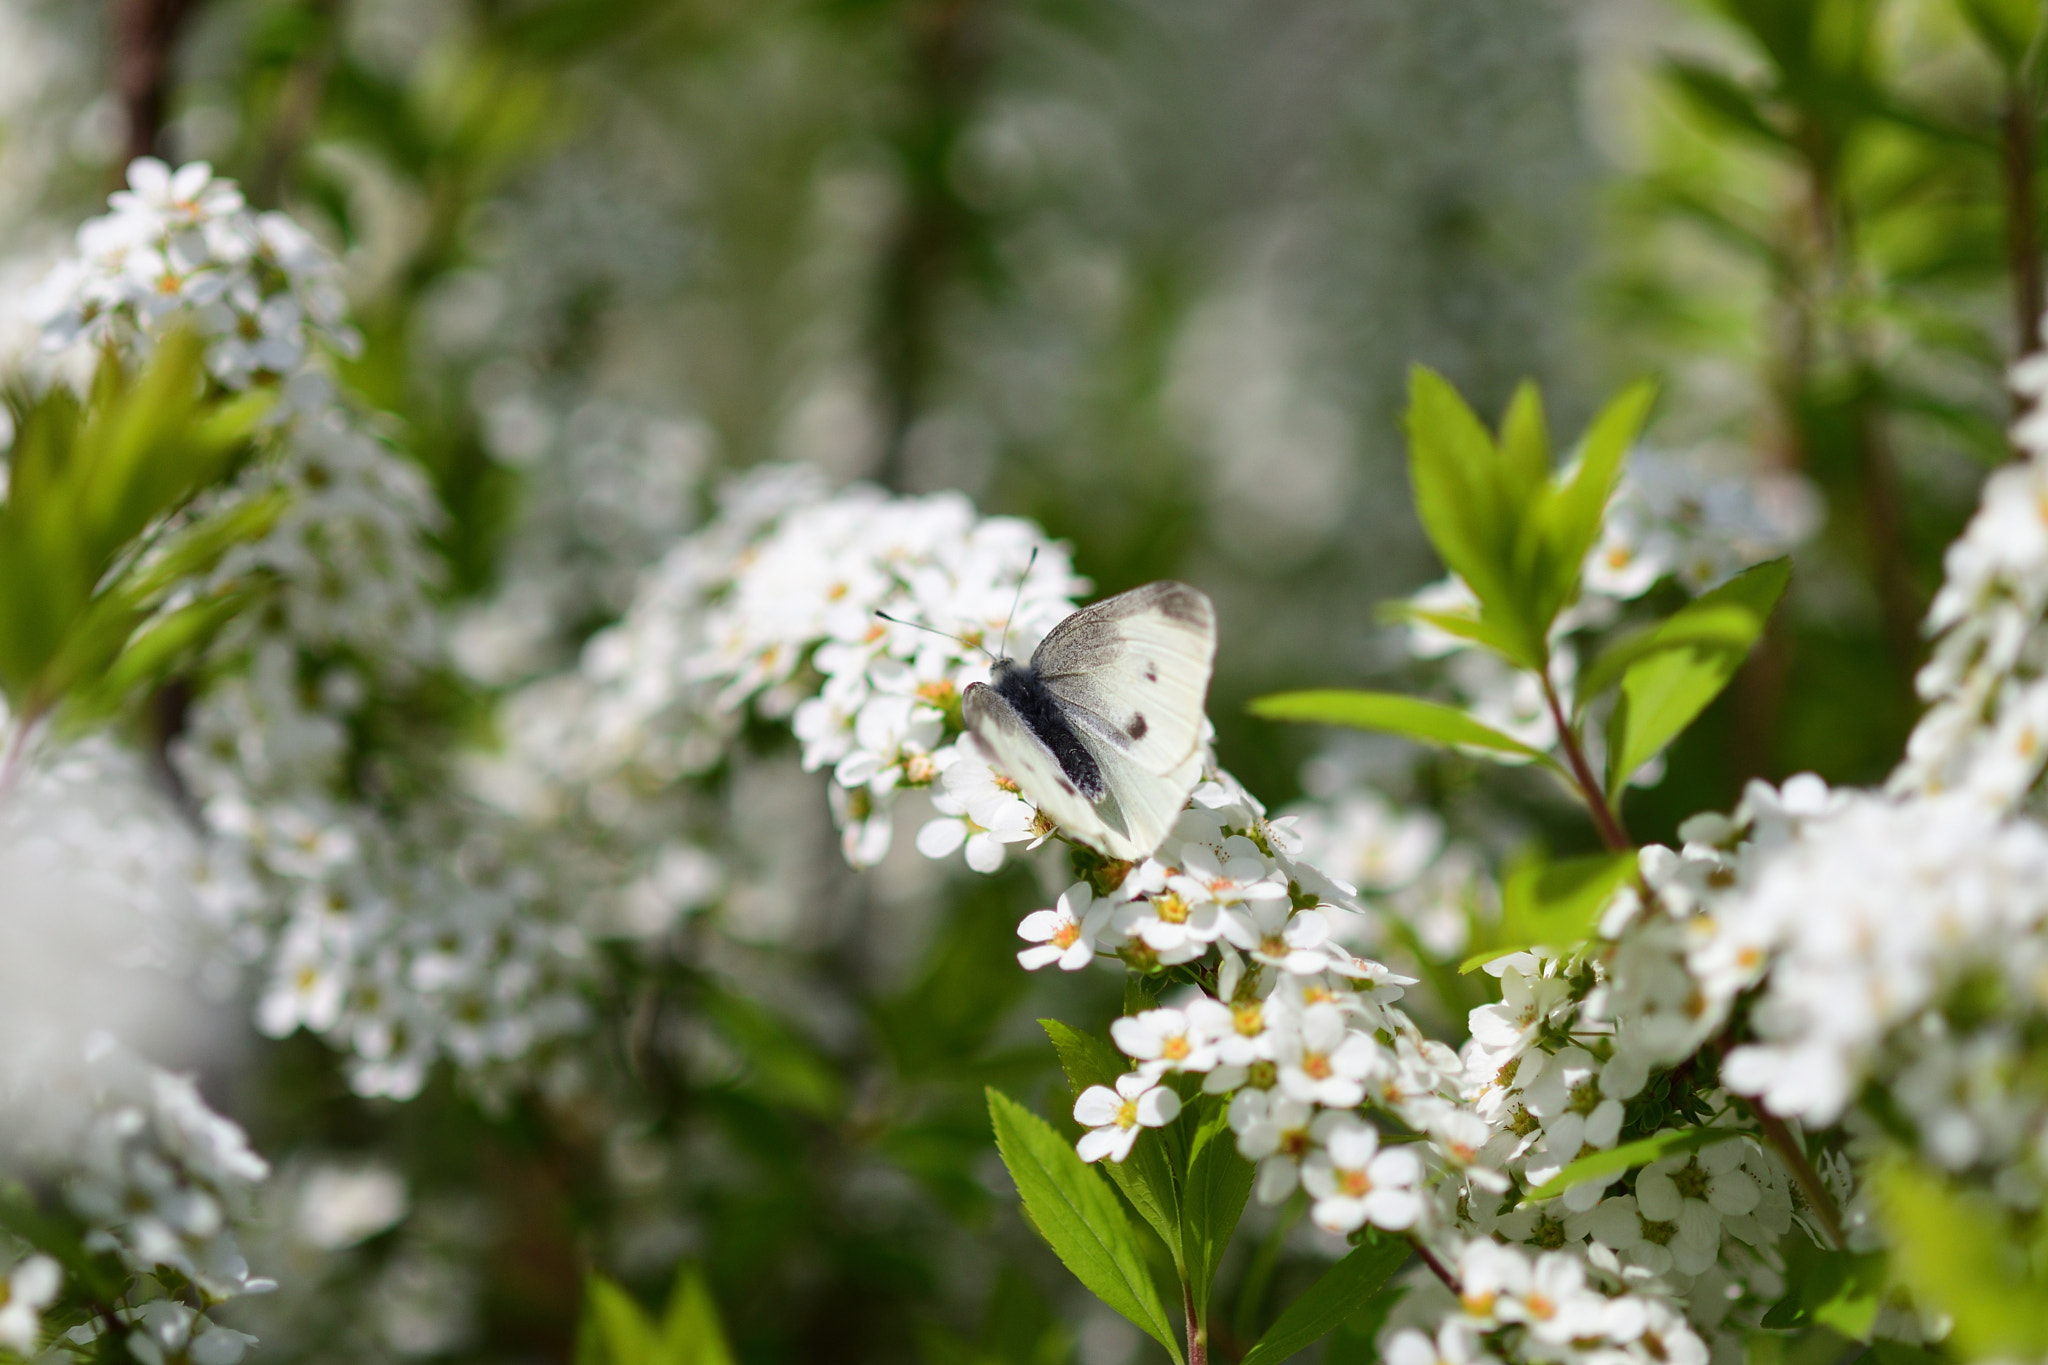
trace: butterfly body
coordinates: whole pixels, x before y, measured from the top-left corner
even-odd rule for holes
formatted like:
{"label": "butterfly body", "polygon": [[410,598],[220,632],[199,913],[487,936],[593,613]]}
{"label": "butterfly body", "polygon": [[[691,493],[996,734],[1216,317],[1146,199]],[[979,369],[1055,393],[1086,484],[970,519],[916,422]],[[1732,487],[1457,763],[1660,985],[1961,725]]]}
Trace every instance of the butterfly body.
{"label": "butterfly body", "polygon": [[1080,794],[1098,802],[1106,792],[1099,764],[1071,725],[1064,719],[1057,699],[1030,664],[1001,658],[992,667],[989,687],[1015,710],[1034,736],[1053,754],[1062,773],[1071,781]]}
{"label": "butterfly body", "polygon": [[1214,612],[1206,596],[1183,584],[1160,581],[1108,599],[1069,615],[1046,636],[1028,663],[1000,658],[992,668],[990,683],[970,685],[962,700],[967,726],[998,769],[1010,776],[1030,800],[1068,834],[1117,859],[1140,859],[1155,850],[1200,777],[1204,707],[1215,647]]}

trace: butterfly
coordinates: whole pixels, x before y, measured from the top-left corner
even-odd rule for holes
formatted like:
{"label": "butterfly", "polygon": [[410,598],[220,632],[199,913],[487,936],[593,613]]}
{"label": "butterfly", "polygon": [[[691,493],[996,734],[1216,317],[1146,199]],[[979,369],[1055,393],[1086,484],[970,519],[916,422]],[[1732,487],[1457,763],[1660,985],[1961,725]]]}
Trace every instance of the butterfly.
{"label": "butterfly", "polygon": [[1169,830],[1201,777],[1203,722],[1216,645],[1214,609],[1208,596],[1182,583],[1161,580],[1075,611],[1050,630],[1026,664],[1004,656],[993,661],[990,683],[972,683],[963,694],[964,723],[999,771],[1066,834],[1115,859],[1135,861],[1151,855]]}

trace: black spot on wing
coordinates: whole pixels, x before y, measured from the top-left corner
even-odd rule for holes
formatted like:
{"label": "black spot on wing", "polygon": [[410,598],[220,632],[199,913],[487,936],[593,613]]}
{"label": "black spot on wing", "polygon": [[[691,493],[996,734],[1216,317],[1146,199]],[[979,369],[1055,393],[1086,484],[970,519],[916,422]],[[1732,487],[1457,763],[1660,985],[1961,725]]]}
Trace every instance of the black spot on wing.
{"label": "black spot on wing", "polygon": [[1156,664],[1151,661],[1146,662],[1144,676],[1148,682],[1158,682],[1158,677],[1156,670]]}
{"label": "black spot on wing", "polygon": [[1149,730],[1148,722],[1142,714],[1133,715],[1132,719],[1125,727],[1126,732],[1133,741],[1141,740]]}

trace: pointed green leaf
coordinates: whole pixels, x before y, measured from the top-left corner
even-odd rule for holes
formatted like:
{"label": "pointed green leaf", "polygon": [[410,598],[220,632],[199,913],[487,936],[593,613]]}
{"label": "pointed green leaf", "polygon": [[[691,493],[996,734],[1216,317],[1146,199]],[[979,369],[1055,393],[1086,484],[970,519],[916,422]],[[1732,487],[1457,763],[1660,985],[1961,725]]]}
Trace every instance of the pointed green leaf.
{"label": "pointed green leaf", "polygon": [[1274,1365],[1308,1347],[1342,1323],[1409,1259],[1411,1248],[1404,1239],[1375,1233],[1336,1263],[1287,1308],[1245,1355],[1240,1365]]}
{"label": "pointed green leaf", "polygon": [[1528,1193],[1521,1202],[1523,1207],[1559,1196],[1572,1186],[1597,1177],[1616,1177],[1631,1169],[1677,1153],[1697,1150],[1742,1136],[1727,1129],[1695,1129],[1669,1130],[1606,1150],[1592,1153],[1572,1162],[1550,1180]]}
{"label": "pointed green leaf", "polygon": [[1609,722],[1607,787],[1613,797],[1635,772],[1687,728],[1727,685],[1759,638],[1789,579],[1789,560],[1779,559],[1752,567],[1679,611],[1637,648],[1637,656],[1621,671],[1620,697]]}
{"label": "pointed green leaf", "polygon": [[680,1267],[658,1332],[656,1365],[733,1365],[733,1356],[722,1327],[714,1300],[696,1267],[687,1263]]}
{"label": "pointed green leaf", "polygon": [[626,1290],[600,1275],[592,1274],[586,1279],[586,1295],[582,1318],[579,1324],[576,1357],[577,1365],[657,1365],[655,1324]]}
{"label": "pointed green leaf", "polygon": [[1953,1317],[1952,1340],[1962,1359],[2037,1358],[2048,1352],[2048,1285],[2018,1269],[2026,1264],[2026,1250],[2009,1229],[2004,1211],[1982,1195],[1958,1193],[1939,1174],[1896,1160],[1876,1172],[1875,1185],[1884,1222],[1891,1234],[1893,1270],[1923,1310],[1937,1310]]}
{"label": "pointed green leaf", "polygon": [[991,1087],[987,1094],[998,1150],[1016,1185],[1026,1215],[1060,1259],[1085,1287],[1160,1343],[1178,1365],[1185,1365],[1185,1358],[1133,1228],[1109,1186],[1047,1123]]}
{"label": "pointed green leaf", "polygon": [[[1186,1273],[1182,1258],[1178,1193],[1162,1141],[1141,1139],[1124,1162],[1104,1162],[1101,1167],[1173,1254],[1176,1269]],[[1075,1099],[1091,1085],[1113,1086],[1116,1080],[1134,1068],[1109,1042],[1053,1019],[1041,1019],[1040,1024],[1053,1043]]]}
{"label": "pointed green leaf", "polygon": [[1791,1238],[1782,1246],[1786,1264],[1786,1291],[1765,1315],[1761,1324],[1772,1329],[1826,1327],[1847,1338],[1868,1341],[1885,1291],[1886,1258],[1880,1252],[1860,1255],[1818,1246],[1803,1238]]}
{"label": "pointed green leaf", "polygon": [[1448,381],[1423,367],[1412,370],[1407,425],[1410,450],[1410,475],[1418,514],[1430,539],[1447,566],[1464,580],[1481,605],[1481,614],[1510,647],[1508,657],[1528,667],[1542,667],[1548,655],[1542,626],[1530,620],[1513,570],[1517,528],[1529,512],[1529,501],[1519,484],[1508,473],[1490,435]]}
{"label": "pointed green leaf", "polygon": [[1247,708],[1253,715],[1272,720],[1345,726],[1393,734],[1435,746],[1483,751],[1535,762],[1561,773],[1555,761],[1547,755],[1475,719],[1455,707],[1394,693],[1325,689],[1269,695],[1252,701]]}
{"label": "pointed green leaf", "polygon": [[1180,1240],[1185,1279],[1192,1288],[1198,1318],[1205,1320],[1214,1276],[1243,1211],[1253,1183],[1255,1167],[1239,1153],[1234,1134],[1227,1124],[1227,1105],[1218,1097],[1207,1097],[1196,1111],[1200,1120],[1191,1144],[1188,1171],[1182,1192]]}
{"label": "pointed green leaf", "polygon": [[1517,509],[1530,509],[1544,489],[1550,477],[1551,459],[1546,419],[1540,393],[1532,382],[1524,380],[1516,387],[1502,420],[1498,444],[1499,458],[1509,507]]}
{"label": "pointed green leaf", "polygon": [[1540,945],[1563,950],[1592,936],[1600,914],[1616,890],[1634,876],[1638,860],[1631,850],[1586,855],[1547,864],[1535,858],[1523,862],[1510,871],[1502,890],[1502,914],[1497,943],[1465,959],[1459,970],[1467,973],[1509,952]]}
{"label": "pointed green leaf", "polygon": [[1627,388],[1604,407],[1590,425],[1580,445],[1576,468],[1569,480],[1557,487],[1542,511],[1545,554],[1537,572],[1542,573],[1540,606],[1547,626],[1576,595],[1584,562],[1598,540],[1606,509],[1618,481],[1626,455],[1639,436],[1655,398],[1655,385],[1643,380]]}

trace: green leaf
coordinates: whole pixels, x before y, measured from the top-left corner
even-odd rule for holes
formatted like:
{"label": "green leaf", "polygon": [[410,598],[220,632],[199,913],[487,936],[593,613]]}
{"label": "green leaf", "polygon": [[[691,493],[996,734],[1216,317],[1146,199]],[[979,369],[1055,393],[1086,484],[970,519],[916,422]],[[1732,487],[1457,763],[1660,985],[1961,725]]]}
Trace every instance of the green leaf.
{"label": "green leaf", "polygon": [[1603,1151],[1595,1152],[1572,1162],[1550,1180],[1526,1194],[1521,1202],[1524,1207],[1556,1197],[1572,1186],[1589,1179],[1618,1176],[1629,1170],[1677,1153],[1697,1150],[1743,1136],[1728,1130],[1700,1128],[1666,1131]]}
{"label": "green leaf", "polygon": [[1195,1131],[1181,1201],[1180,1239],[1185,1280],[1191,1287],[1198,1321],[1206,1321],[1209,1296],[1217,1269],[1242,1214],[1254,1181],[1255,1167],[1238,1152],[1234,1134],[1227,1124],[1227,1105],[1220,1099],[1213,1097],[1202,1100],[1196,1114],[1207,1111]]}
{"label": "green leaf", "polygon": [[753,1091],[773,1103],[824,1118],[837,1116],[844,1106],[844,1082],[838,1069],[795,1029],[756,1001],[728,991],[706,991],[700,998],[704,1011],[741,1056],[746,1066],[736,1086]]}
{"label": "green leaf", "polygon": [[[1172,1253],[1176,1270],[1185,1276],[1178,1193],[1170,1163],[1161,1141],[1140,1139],[1124,1162],[1102,1162],[1103,1168],[1132,1205]],[[1114,1086],[1115,1081],[1133,1068],[1109,1042],[1053,1019],[1041,1019],[1040,1024],[1052,1041],[1075,1099],[1091,1085]]]}
{"label": "green leaf", "polygon": [[58,718],[68,734],[115,714],[134,693],[170,673],[179,663],[203,645],[246,606],[251,594],[245,590],[231,589],[187,604],[134,635],[118,655],[98,676],[68,691]]}
{"label": "green leaf", "polygon": [[1469,613],[1420,609],[1407,600],[1397,600],[1381,604],[1378,615],[1392,622],[1421,622],[1455,637],[1483,645],[1501,655],[1511,657],[1516,647],[1514,640],[1494,622]]}
{"label": "green leaf", "polygon": [[1405,1240],[1375,1233],[1334,1265],[1287,1308],[1245,1355],[1240,1365],[1266,1365],[1286,1359],[1314,1343],[1356,1312],[1364,1301],[1408,1260],[1412,1250]]}
{"label": "green leaf", "polygon": [[1656,628],[1649,639],[1629,644],[1635,657],[1620,668],[1620,696],[1609,722],[1607,787],[1611,796],[1617,795],[1630,776],[1676,738],[1727,685],[1759,638],[1789,579],[1789,561],[1780,558],[1751,568],[1693,602]]}
{"label": "green leaf", "polygon": [[1503,910],[1497,944],[1471,956],[1461,964],[1460,972],[1468,972],[1511,951],[1538,945],[1562,950],[1591,937],[1599,915],[1615,891],[1636,873],[1636,854],[1627,850],[1586,855],[1547,864],[1538,859],[1526,860],[1510,871],[1502,891]]}
{"label": "green leaf", "polygon": [[1544,594],[1539,603],[1547,625],[1576,596],[1585,560],[1597,542],[1606,511],[1629,449],[1639,436],[1656,395],[1655,385],[1643,380],[1627,388],[1605,406],[1590,425],[1580,445],[1576,469],[1571,478],[1555,490],[1544,508],[1542,520],[1547,552],[1537,571],[1547,575],[1540,585]]}
{"label": "green leaf", "polygon": [[696,1267],[685,1262],[679,1269],[659,1331],[657,1360],[663,1365],[733,1365],[733,1356],[721,1325],[715,1302]]}
{"label": "green leaf", "polygon": [[2036,1358],[2048,1351],[2048,1285],[2025,1272],[2027,1247],[2012,1234],[2002,1210],[1985,1196],[1955,1192],[1941,1176],[1897,1159],[1877,1170],[1874,1180],[1883,1220],[1891,1234],[1893,1273],[1907,1286],[1920,1308],[1944,1311],[1953,1317],[1952,1338],[1963,1358]]}
{"label": "green leaf", "polygon": [[1960,0],[1960,7],[1968,23],[2010,77],[2018,75],[2025,63],[2042,17],[2039,0]]}
{"label": "green leaf", "polygon": [[1697,107],[1729,126],[1777,148],[1789,146],[1785,135],[1765,115],[1750,92],[1720,70],[1695,62],[1674,59],[1666,63],[1667,76]]}
{"label": "green leaf", "polygon": [[1548,661],[1544,625],[1531,620],[1513,570],[1517,528],[1528,516],[1531,492],[1509,469],[1484,426],[1447,381],[1424,367],[1412,370],[1407,418],[1411,480],[1418,514],[1429,537],[1445,564],[1465,581],[1513,662],[1539,670]]}
{"label": "green leaf", "polygon": [[1800,1236],[1785,1241],[1786,1291],[1762,1319],[1762,1325],[1774,1329],[1824,1327],[1854,1340],[1868,1340],[1883,1296],[1886,1264],[1882,1253],[1858,1255],[1817,1246]]}
{"label": "green leaf", "polygon": [[1539,390],[1525,379],[1516,387],[1502,420],[1498,444],[1501,471],[1506,484],[1507,500],[1511,508],[1527,509],[1533,506],[1549,481],[1551,460],[1546,420]]}
{"label": "green leaf", "polygon": [[1066,1266],[1086,1288],[1159,1342],[1178,1365],[1186,1361],[1134,1231],[1109,1185],[1047,1123],[991,1087],[987,1094],[998,1150],[1017,1187],[1025,1214]]}
{"label": "green leaf", "polygon": [[598,1274],[587,1277],[585,1304],[578,1331],[575,1365],[654,1365],[657,1358],[655,1325],[636,1301],[623,1288]]}
{"label": "green leaf", "polygon": [[1247,706],[1251,714],[1265,719],[1344,726],[1393,734],[1434,746],[1482,751],[1536,762],[1561,775],[1555,759],[1498,731],[1454,707],[1394,693],[1325,689],[1276,694],[1256,699]]}

